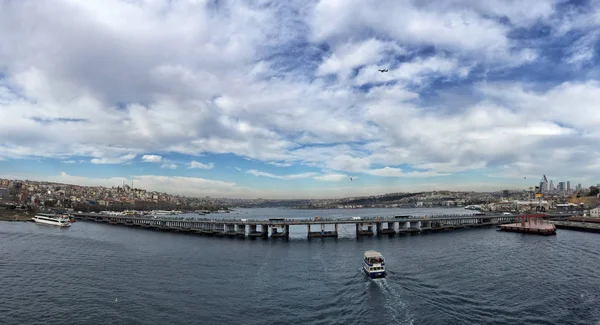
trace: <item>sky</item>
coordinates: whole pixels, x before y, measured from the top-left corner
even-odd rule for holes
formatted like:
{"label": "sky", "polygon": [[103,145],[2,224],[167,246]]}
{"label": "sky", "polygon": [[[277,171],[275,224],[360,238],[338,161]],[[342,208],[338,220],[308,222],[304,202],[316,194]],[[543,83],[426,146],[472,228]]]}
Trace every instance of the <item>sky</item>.
{"label": "sky", "polygon": [[119,186],[125,181],[141,188],[191,196],[254,198],[317,198],[380,194],[398,191],[523,189],[538,183],[544,173],[551,180],[591,185],[599,183],[600,163],[600,1],[434,0],[353,0],[229,1],[207,0],[18,0],[0,0],[0,177],[62,182],[83,185]]}

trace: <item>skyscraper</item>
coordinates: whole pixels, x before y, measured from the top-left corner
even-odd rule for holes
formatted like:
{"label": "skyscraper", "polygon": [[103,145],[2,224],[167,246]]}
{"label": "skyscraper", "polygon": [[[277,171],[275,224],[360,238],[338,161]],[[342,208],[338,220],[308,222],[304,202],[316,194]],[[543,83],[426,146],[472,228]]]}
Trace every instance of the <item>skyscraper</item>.
{"label": "skyscraper", "polygon": [[548,181],[546,175],[543,175],[543,176],[540,182],[539,189],[541,193],[546,193],[548,190]]}
{"label": "skyscraper", "polygon": [[566,188],[567,192],[570,192],[571,191],[570,182],[571,181],[567,181],[566,184]]}

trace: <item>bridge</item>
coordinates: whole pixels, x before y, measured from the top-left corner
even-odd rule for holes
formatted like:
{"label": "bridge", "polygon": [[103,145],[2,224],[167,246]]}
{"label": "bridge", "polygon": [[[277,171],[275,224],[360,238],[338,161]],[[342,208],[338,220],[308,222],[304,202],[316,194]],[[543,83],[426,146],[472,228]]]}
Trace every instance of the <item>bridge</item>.
{"label": "bridge", "polygon": [[[426,217],[418,216],[366,217],[338,218],[273,218],[265,220],[251,219],[220,219],[198,218],[160,218],[148,217],[114,216],[95,214],[74,214],[74,217],[78,220],[165,231],[179,232],[224,237],[263,238],[289,238],[290,226],[306,226],[308,238],[338,237],[339,225],[354,224],[357,237],[366,236],[430,232],[467,228],[474,228],[499,225],[516,222],[517,215],[471,215],[437,216]],[[559,215],[547,215],[551,218]]]}

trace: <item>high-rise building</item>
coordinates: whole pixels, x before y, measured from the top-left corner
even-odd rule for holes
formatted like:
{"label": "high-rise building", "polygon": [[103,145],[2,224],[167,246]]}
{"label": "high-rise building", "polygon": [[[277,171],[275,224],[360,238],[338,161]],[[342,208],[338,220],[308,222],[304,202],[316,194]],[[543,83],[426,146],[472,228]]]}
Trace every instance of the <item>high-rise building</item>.
{"label": "high-rise building", "polygon": [[554,187],[553,180],[550,180],[549,187],[549,191],[554,191],[555,189]]}
{"label": "high-rise building", "polygon": [[565,186],[565,182],[559,182],[557,190],[560,192],[564,192],[566,190]]}
{"label": "high-rise building", "polygon": [[582,186],[581,183],[578,183],[576,189],[577,191],[581,191],[582,190]]}
{"label": "high-rise building", "polygon": [[570,181],[567,181],[566,184],[566,191],[569,192],[571,191]]}
{"label": "high-rise building", "polygon": [[539,191],[542,193],[544,193],[548,192],[548,181],[546,175],[543,175],[542,179],[541,179],[539,187]]}

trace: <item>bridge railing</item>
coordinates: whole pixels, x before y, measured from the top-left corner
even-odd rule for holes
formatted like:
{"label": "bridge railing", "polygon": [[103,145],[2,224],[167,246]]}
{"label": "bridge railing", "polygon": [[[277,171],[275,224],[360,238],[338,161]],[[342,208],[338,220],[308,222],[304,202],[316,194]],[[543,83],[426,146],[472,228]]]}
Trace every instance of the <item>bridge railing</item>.
{"label": "bridge railing", "polygon": [[445,214],[422,216],[416,216],[412,215],[406,216],[359,216],[337,217],[318,217],[272,218],[268,219],[246,218],[217,218],[195,217],[174,217],[152,216],[120,215],[84,214],[78,214],[97,218],[108,219],[127,219],[150,220],[173,221],[200,222],[207,222],[216,223],[220,222],[227,223],[266,223],[271,222],[275,223],[282,222],[288,223],[325,222],[354,222],[358,223],[365,222],[384,222],[405,221],[413,219],[424,220],[424,219],[431,220],[465,218],[498,217],[498,216],[511,217],[507,215],[499,215],[463,214],[459,215],[453,214]]}

